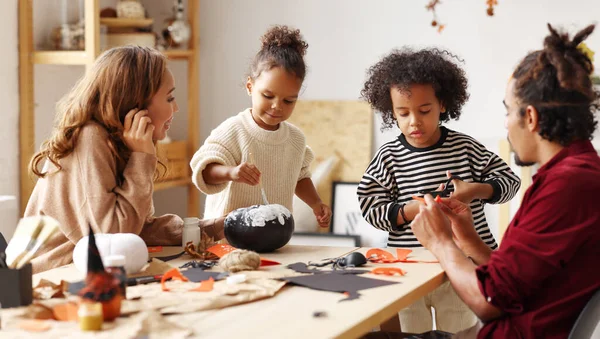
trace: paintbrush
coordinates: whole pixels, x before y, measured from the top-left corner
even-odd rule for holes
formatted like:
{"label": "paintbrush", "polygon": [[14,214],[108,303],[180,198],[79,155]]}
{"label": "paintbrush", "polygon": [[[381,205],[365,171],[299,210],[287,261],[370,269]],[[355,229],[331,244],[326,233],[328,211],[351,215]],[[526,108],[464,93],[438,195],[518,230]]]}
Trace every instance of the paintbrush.
{"label": "paintbrush", "polygon": [[[259,185],[261,192],[262,198],[264,205],[269,205],[264,188],[262,184],[262,180],[259,180]],[[249,153],[248,159],[250,164],[255,164],[252,153]]]}
{"label": "paintbrush", "polygon": [[9,268],[14,269],[22,258],[33,248],[40,233],[43,227],[43,219],[37,216],[22,218],[19,222],[13,236],[6,249],[6,263]]}

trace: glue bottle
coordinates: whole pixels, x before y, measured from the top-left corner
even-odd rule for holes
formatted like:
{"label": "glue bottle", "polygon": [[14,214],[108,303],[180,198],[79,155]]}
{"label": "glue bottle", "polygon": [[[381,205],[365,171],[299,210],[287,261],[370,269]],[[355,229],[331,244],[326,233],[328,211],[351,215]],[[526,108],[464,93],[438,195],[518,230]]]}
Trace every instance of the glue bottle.
{"label": "glue bottle", "polygon": [[127,277],[125,267],[126,261],[125,256],[121,255],[108,255],[104,259],[105,270],[109,273],[113,275],[113,277],[119,281],[119,288],[123,299],[126,299],[126,295]]}

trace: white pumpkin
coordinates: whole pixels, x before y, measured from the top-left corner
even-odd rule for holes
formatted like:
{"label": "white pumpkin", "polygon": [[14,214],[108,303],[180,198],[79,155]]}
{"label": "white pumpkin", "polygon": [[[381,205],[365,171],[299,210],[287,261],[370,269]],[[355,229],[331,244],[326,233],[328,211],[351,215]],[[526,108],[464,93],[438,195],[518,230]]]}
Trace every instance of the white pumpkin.
{"label": "white pumpkin", "polygon": [[[146,244],[138,235],[130,233],[120,233],[116,234],[95,234],[95,241],[104,263],[104,258],[110,255],[123,255],[126,261],[125,268],[127,274],[131,274],[138,273],[146,264],[149,258],[148,251]],[[85,274],[87,270],[88,237],[86,236],[78,241],[73,252],[73,260],[76,268],[81,272]]]}

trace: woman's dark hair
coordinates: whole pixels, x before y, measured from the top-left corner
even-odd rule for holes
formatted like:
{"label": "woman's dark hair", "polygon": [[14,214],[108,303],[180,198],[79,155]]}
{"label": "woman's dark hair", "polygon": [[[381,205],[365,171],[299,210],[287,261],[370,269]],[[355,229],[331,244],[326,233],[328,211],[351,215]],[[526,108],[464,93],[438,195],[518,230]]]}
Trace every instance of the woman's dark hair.
{"label": "woman's dark hair", "polygon": [[548,23],[550,34],[544,39],[544,49],[529,53],[520,63],[512,75],[515,80],[515,94],[520,106],[520,113],[523,117],[528,105],[535,107],[539,115],[539,133],[544,139],[567,146],[574,141],[581,140],[591,140],[597,124],[594,114],[599,109],[598,102],[599,93],[595,91],[591,79],[593,68],[592,62],[588,56],[578,48],[579,44],[593,32],[595,26],[591,25],[582,30],[571,39],[567,33],[559,32]]}
{"label": "woman's dark hair", "polygon": [[277,25],[270,28],[261,38],[262,45],[260,50],[256,55],[253,60],[250,67],[250,77],[253,81],[264,71],[269,70],[275,67],[280,67],[293,74],[303,81],[306,73],[306,66],[303,58],[309,45],[303,39],[299,29],[292,29],[287,26],[281,26]]}
{"label": "woman's dark hair", "polygon": [[446,112],[440,114],[440,121],[446,122],[452,119],[456,120],[460,117],[462,107],[469,97],[467,90],[468,82],[464,70],[457,65],[455,61],[463,62],[460,58],[447,51],[434,48],[415,51],[408,48],[394,50],[367,71],[367,79],[361,92],[361,96],[378,112],[382,115],[383,121],[382,130],[395,126],[395,120],[390,92],[390,88],[397,88],[402,91],[408,91],[411,85],[422,84],[429,84],[433,87],[436,97],[445,108]]}

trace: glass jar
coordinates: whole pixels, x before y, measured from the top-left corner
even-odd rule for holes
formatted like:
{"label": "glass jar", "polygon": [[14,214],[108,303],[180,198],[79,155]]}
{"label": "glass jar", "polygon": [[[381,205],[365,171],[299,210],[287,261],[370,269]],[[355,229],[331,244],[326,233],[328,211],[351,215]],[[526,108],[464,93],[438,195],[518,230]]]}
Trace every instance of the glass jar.
{"label": "glass jar", "polygon": [[184,222],[182,238],[182,247],[186,247],[187,243],[191,241],[194,246],[196,249],[201,240],[201,230],[199,224],[201,219],[194,217],[190,217],[188,218],[184,218]]}
{"label": "glass jar", "polygon": [[102,329],[103,321],[103,307],[101,303],[97,302],[81,302],[79,306],[78,313],[79,324],[82,331],[98,331]]}

